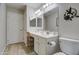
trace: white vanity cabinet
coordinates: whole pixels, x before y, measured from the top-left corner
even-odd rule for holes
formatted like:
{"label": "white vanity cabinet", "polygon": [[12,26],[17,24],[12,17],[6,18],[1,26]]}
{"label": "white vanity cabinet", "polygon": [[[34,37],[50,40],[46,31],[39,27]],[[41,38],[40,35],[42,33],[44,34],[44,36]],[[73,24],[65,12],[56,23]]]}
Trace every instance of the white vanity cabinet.
{"label": "white vanity cabinet", "polygon": [[40,37],[40,38],[35,36],[34,39],[34,49],[37,54],[42,55],[46,54],[46,44],[45,46],[46,42],[45,39],[44,39]]}
{"label": "white vanity cabinet", "polygon": [[[45,38],[38,36],[34,36],[34,51],[39,55],[49,55],[54,53],[58,51],[59,46],[58,41],[58,36],[56,37],[49,38]],[[53,47],[48,44],[48,42],[52,42],[50,41],[55,41],[56,42],[56,46]]]}

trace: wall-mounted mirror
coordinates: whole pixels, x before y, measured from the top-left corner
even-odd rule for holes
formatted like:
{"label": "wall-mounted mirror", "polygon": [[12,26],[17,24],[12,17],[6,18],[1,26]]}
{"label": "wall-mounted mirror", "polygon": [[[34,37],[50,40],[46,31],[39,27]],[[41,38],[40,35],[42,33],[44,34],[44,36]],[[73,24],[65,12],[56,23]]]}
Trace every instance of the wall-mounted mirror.
{"label": "wall-mounted mirror", "polygon": [[58,19],[59,15],[58,17],[59,12],[59,8],[57,7],[45,13],[44,14],[44,30],[50,31],[54,31],[57,32],[58,26]]}
{"label": "wall-mounted mirror", "polygon": [[30,27],[36,27],[36,18],[34,18],[30,20]]}
{"label": "wall-mounted mirror", "polygon": [[30,18],[30,26],[31,28],[34,27],[32,28],[42,29],[43,27],[43,23],[42,25],[43,21],[43,15],[40,15],[33,18]]}
{"label": "wall-mounted mirror", "polygon": [[42,18],[38,17],[37,18],[37,27],[42,27]]}
{"label": "wall-mounted mirror", "polygon": [[42,29],[43,29],[43,15],[41,15],[37,17],[37,28]]}

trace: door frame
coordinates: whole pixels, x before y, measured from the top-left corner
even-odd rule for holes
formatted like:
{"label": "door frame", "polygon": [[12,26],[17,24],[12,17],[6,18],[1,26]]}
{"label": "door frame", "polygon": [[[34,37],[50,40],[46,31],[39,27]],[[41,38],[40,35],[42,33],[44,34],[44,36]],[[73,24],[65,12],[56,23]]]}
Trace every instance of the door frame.
{"label": "door frame", "polygon": [[[8,17],[7,13],[8,11],[8,7],[6,7],[6,42],[6,46],[9,45],[7,40],[8,40],[7,36],[8,37],[7,31],[8,33],[7,27],[8,29],[8,23],[7,25],[8,18],[7,17]],[[27,21],[24,19],[24,15],[25,9],[23,12],[23,41],[24,40],[24,36],[25,28],[25,22],[24,21]],[[9,8],[10,8],[10,7],[9,6]]]}

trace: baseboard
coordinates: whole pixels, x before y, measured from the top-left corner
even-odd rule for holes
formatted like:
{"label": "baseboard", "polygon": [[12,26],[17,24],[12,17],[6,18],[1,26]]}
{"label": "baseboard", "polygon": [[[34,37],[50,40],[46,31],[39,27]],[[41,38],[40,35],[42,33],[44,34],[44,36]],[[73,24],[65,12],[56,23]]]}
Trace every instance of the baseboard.
{"label": "baseboard", "polygon": [[19,42],[7,43],[7,45],[15,44],[20,43],[25,43],[23,41],[19,41]]}

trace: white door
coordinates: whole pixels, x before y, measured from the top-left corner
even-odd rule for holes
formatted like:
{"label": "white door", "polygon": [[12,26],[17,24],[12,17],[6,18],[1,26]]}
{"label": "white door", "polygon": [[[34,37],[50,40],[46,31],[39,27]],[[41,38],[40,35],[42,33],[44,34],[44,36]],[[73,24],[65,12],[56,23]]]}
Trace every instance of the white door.
{"label": "white door", "polygon": [[23,13],[21,11],[13,9],[8,9],[7,14],[7,44],[10,44],[19,42],[23,42]]}

